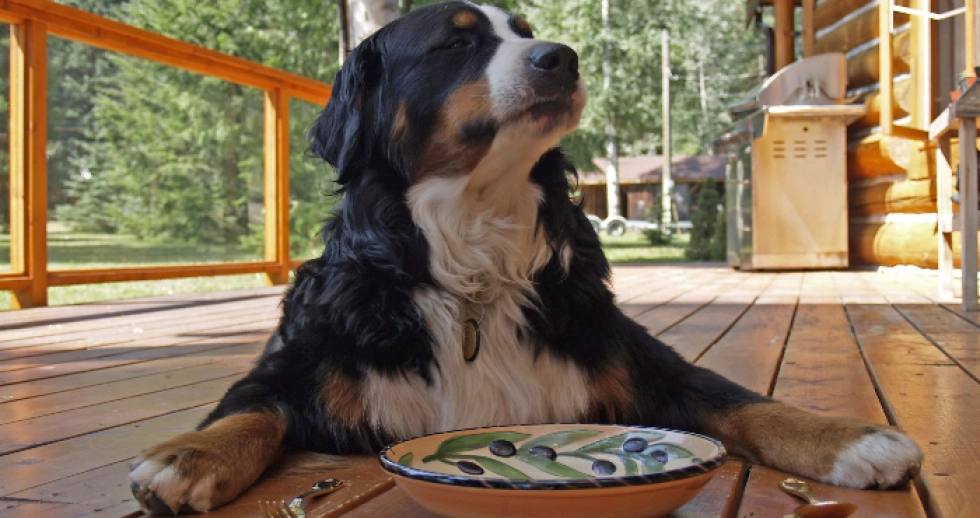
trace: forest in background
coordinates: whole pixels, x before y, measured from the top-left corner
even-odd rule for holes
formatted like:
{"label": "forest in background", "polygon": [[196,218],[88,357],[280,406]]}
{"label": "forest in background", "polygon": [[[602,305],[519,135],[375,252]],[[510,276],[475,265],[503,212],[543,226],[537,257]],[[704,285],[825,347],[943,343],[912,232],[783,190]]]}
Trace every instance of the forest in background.
{"label": "forest in background", "polygon": [[[260,252],[262,240],[262,93],[254,89],[51,37],[49,41],[49,206],[52,218],[78,231],[127,234],[142,240],[233,245]],[[582,168],[592,167],[591,158],[605,155],[606,126],[613,123],[622,156],[660,153],[661,147],[661,29],[671,33],[672,123],[674,154],[710,153],[711,140],[730,124],[726,107],[762,80],[764,39],[744,27],[743,4],[721,0],[610,0],[609,24],[603,27],[598,0],[488,1],[524,16],[533,24],[537,38],[563,42],[576,49],[591,98],[579,130],[561,143]],[[330,83],[336,71],[339,27],[335,1],[311,0],[59,0],[63,3],[178,39]],[[316,246],[315,235],[334,202],[330,167],[305,155],[305,132],[322,107],[295,100],[291,104],[291,229],[294,255],[303,256]],[[8,218],[6,181],[0,182],[0,230]],[[603,53],[612,67],[611,81],[603,88]],[[6,119],[6,96],[0,100],[0,118]],[[8,52],[1,52],[0,70],[7,69]],[[8,74],[0,74],[4,93]],[[2,156],[0,168],[7,169],[7,158]],[[434,2],[414,1],[414,8]]]}

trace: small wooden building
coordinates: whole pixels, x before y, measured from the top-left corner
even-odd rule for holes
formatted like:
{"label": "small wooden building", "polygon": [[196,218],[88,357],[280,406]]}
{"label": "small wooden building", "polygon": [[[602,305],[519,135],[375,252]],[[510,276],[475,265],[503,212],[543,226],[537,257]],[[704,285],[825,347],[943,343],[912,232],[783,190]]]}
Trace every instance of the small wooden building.
{"label": "small wooden building", "polygon": [[[774,22],[774,55],[777,69],[790,63],[800,44],[803,57],[830,52],[842,52],[847,56],[848,98],[867,106],[866,115],[848,127],[847,173],[849,196],[850,264],[907,265],[935,268],[938,260],[937,215],[937,174],[936,147],[928,139],[928,127],[950,102],[950,95],[964,66],[964,17],[953,10],[962,10],[965,0],[748,0],[749,18],[762,9],[772,9]],[[797,43],[793,27],[803,26],[801,41]]]}
{"label": "small wooden building", "polygon": [[[621,157],[619,161],[620,199],[624,201],[625,217],[630,220],[650,220],[660,194],[664,161],[662,154],[635,157]],[[716,182],[719,189],[724,189],[726,159],[722,156],[708,155],[693,156],[674,156],[671,161],[672,167],[671,172],[674,185],[674,197],[675,219],[680,221],[689,220],[693,206],[704,183],[710,178]],[[598,158],[593,161],[598,171],[588,172],[580,171],[578,189],[586,213],[606,218],[608,214],[605,171],[609,161],[604,158]]]}

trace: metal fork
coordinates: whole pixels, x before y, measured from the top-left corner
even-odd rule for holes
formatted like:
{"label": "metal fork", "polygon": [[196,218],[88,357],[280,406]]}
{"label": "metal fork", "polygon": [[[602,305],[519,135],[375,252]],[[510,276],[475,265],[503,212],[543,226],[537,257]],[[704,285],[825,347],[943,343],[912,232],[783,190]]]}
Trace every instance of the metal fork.
{"label": "metal fork", "polygon": [[264,518],[308,518],[302,506],[304,498],[316,496],[332,492],[342,487],[343,482],[337,479],[330,478],[316,483],[309,490],[302,493],[289,502],[284,501],[258,501],[260,511]]}

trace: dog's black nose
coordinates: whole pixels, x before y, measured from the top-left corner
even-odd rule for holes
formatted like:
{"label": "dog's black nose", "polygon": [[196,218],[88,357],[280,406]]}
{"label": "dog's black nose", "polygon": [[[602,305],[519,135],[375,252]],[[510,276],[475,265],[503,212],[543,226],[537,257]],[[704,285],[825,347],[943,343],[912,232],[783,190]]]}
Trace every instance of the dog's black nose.
{"label": "dog's black nose", "polygon": [[547,43],[536,46],[529,53],[530,66],[536,71],[563,75],[567,74],[571,79],[576,80],[578,77],[578,57],[576,52],[568,46],[555,43]]}

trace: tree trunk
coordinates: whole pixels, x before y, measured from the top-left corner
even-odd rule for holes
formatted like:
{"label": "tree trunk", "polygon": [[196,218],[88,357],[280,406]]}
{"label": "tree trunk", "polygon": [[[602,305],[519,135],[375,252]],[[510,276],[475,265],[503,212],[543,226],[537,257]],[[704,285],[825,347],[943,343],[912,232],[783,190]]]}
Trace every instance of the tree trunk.
{"label": "tree trunk", "polygon": [[223,144],[222,157],[222,177],[224,200],[223,214],[224,242],[230,244],[237,244],[241,236],[248,233],[247,199],[245,200],[245,183],[242,178],[239,166],[240,150],[240,136],[242,124],[242,89],[240,85],[227,82],[226,99],[226,104],[224,112],[224,123],[230,131]]}
{"label": "tree trunk", "polygon": [[[608,163],[606,171],[607,199],[607,217],[620,216],[622,215],[619,193],[618,154],[618,144],[615,123],[611,114],[607,114],[606,135],[606,144]],[[603,42],[603,59],[602,63],[603,75],[603,89],[607,96],[611,87],[612,71],[611,54],[608,41]],[[609,16],[609,0],[602,0],[601,8],[603,32],[603,38],[608,38]]]}

